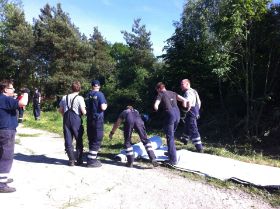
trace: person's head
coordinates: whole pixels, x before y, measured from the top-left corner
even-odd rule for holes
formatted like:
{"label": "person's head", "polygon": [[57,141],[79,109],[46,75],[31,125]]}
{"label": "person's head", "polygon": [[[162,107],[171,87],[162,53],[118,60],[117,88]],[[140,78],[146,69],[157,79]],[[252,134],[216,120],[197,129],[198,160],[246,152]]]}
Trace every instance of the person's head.
{"label": "person's head", "polygon": [[37,94],[38,91],[38,88],[34,88],[34,90]]}
{"label": "person's head", "polygon": [[163,82],[158,82],[156,86],[156,88],[157,92],[161,92],[165,90],[166,90],[165,85]]}
{"label": "person's head", "polygon": [[91,83],[93,91],[94,90],[99,90],[100,88],[100,82],[97,80],[93,80]]}
{"label": "person's head", "polygon": [[79,81],[73,81],[72,85],[71,86],[72,92],[79,92],[81,89],[81,85]]}
{"label": "person's head", "polygon": [[129,105],[125,108],[127,109],[132,110],[134,109],[133,106]]}
{"label": "person's head", "polygon": [[189,79],[183,79],[181,82],[181,90],[184,91],[185,91],[191,88],[191,84]]}
{"label": "person's head", "polygon": [[10,80],[4,79],[6,80],[2,80],[0,83],[0,89],[1,93],[5,94],[7,96],[14,96],[14,92],[15,90],[13,86],[13,82],[14,81]]}

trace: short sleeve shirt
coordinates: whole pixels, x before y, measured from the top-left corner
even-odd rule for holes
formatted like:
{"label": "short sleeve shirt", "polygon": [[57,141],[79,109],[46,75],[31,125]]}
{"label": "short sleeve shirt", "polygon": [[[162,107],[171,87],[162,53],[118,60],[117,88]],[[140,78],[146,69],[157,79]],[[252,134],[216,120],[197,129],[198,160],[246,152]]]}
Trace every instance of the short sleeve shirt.
{"label": "short sleeve shirt", "polygon": [[191,88],[187,90],[184,94],[184,98],[186,98],[186,99],[190,104],[191,107],[194,107],[196,104],[196,102],[201,102],[196,100],[200,99],[198,97],[197,99],[197,94],[196,90],[195,90]]}
{"label": "short sleeve shirt", "polygon": [[164,110],[167,111],[171,110],[173,107],[177,107],[178,109],[177,102],[177,93],[176,93],[172,91],[166,90],[168,91],[164,91],[158,94],[156,100],[159,100]]}
{"label": "short sleeve shirt", "polygon": [[18,125],[17,120],[17,116],[16,111],[18,108],[18,100],[15,99],[11,97],[9,97],[1,93],[0,96],[0,129],[5,129],[12,130],[16,129],[17,125]]}
{"label": "short sleeve shirt", "polygon": [[[68,97],[68,104],[69,108],[71,108],[71,104],[73,100],[74,99],[73,108],[72,106],[72,108],[74,112],[78,115],[82,115],[81,110],[81,108],[85,108],[85,102],[83,97],[79,95],[75,98],[75,100],[74,97],[78,94],[75,93],[73,94],[69,94]],[[64,95],[59,104],[60,107],[63,107],[64,111],[64,113],[68,110],[67,103],[66,104],[66,99],[67,95]]]}

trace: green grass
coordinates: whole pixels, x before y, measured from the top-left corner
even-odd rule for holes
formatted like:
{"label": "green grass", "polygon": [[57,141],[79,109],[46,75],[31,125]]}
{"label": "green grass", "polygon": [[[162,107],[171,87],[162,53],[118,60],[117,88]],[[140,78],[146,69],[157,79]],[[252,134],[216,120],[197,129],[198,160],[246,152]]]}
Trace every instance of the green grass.
{"label": "green grass", "polygon": [[[211,154],[234,159],[246,162],[272,166],[280,167],[279,155],[277,156],[264,155],[263,153],[258,153],[249,146],[245,146],[214,144],[208,143],[203,140],[205,148],[205,152]],[[229,181],[222,181],[212,178],[205,177],[190,173],[175,170],[173,171],[186,178],[216,186],[220,188],[234,189],[240,189],[250,194],[260,196],[274,206],[280,206],[280,191],[268,191],[264,189],[251,186],[247,186]],[[24,126],[41,129],[59,134],[63,138],[62,117],[58,112],[42,112],[40,121],[35,121],[32,114],[32,111],[26,111],[24,114]],[[104,159],[111,159],[123,149],[123,134],[121,129],[118,129],[115,133],[113,139],[109,139],[109,135],[113,124],[109,123],[105,123],[104,128],[104,136],[100,153],[100,157]],[[176,141],[176,145],[177,149],[187,149],[191,151],[195,151],[195,147],[191,144],[185,145],[178,141]],[[148,136],[159,135],[164,139],[164,144],[167,144],[161,131],[148,132]],[[134,133],[132,136],[132,142],[135,143],[139,142],[139,137]],[[88,147],[86,130],[83,138],[85,147]],[[84,117],[84,127],[86,127],[86,122]]]}

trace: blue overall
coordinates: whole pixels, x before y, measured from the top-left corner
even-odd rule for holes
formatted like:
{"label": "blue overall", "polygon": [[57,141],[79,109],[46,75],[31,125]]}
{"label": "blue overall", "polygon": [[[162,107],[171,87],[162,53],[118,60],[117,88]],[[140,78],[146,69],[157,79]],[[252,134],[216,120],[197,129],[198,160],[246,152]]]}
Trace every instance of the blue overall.
{"label": "blue overall", "polygon": [[[68,100],[68,94],[66,97],[66,103],[68,110],[64,113],[63,118],[63,130],[65,142],[65,150],[68,154],[69,153],[73,152],[73,135],[76,140],[76,148],[77,152],[82,152],[83,148],[83,140],[82,138],[84,130],[83,128],[81,116],[76,114],[73,109],[73,105],[75,98],[79,95],[76,95],[73,99],[71,103],[71,107],[69,107]],[[68,157],[73,158],[73,156]],[[70,159],[70,160],[74,160],[75,159]]]}
{"label": "blue overall", "polygon": [[151,160],[155,160],[156,157],[152,149],[151,143],[147,136],[145,127],[144,122],[141,117],[138,111],[134,109],[130,109],[123,111],[125,112],[124,125],[124,148],[125,146],[128,162],[132,162],[133,160],[133,150],[131,147],[131,136],[134,128],[135,130],[139,136],[141,141],[144,145],[148,155]]}
{"label": "blue overall", "polygon": [[190,110],[186,114],[186,116],[184,120],[185,122],[184,133],[182,138],[184,139],[185,143],[187,143],[189,139],[191,139],[193,144],[194,144],[198,152],[202,152],[203,151],[203,147],[201,141],[200,133],[199,133],[197,124],[197,120],[199,117],[199,107],[197,103],[197,101],[194,107],[193,105]]}
{"label": "blue overall", "polygon": [[98,91],[93,91],[89,92],[85,99],[87,111],[87,131],[89,146],[89,151],[87,161],[88,165],[92,164],[95,159],[96,161],[98,150],[100,149],[102,141],[104,134],[104,113],[101,109],[101,104],[106,104],[107,102],[105,98],[103,93]]}
{"label": "blue overall", "polygon": [[35,120],[38,120],[40,117],[40,113],[41,109],[40,108],[39,97],[41,97],[41,94],[38,92],[34,94],[33,99],[33,113]]}
{"label": "blue overall", "polygon": [[7,178],[7,176],[6,176],[10,171],[13,163],[14,151],[15,140],[16,128],[18,124],[17,119],[17,114],[16,110],[18,109],[18,100],[16,100],[1,93],[0,96],[0,177],[0,181]]}
{"label": "blue overall", "polygon": [[161,101],[164,107],[164,126],[163,124],[164,131],[166,135],[167,140],[168,152],[169,160],[171,164],[177,164],[177,159],[175,141],[174,135],[180,120],[180,113],[179,109],[177,105],[177,94],[174,92],[170,91],[166,91],[161,93],[157,96],[157,100]]}
{"label": "blue overall", "polygon": [[167,144],[168,148],[169,159],[172,164],[176,164],[177,162],[176,148],[175,144],[175,140],[174,135],[180,120],[180,113],[178,107],[176,106],[177,107],[173,107],[167,111],[166,111],[165,115],[164,124],[164,131],[166,135],[167,140]]}

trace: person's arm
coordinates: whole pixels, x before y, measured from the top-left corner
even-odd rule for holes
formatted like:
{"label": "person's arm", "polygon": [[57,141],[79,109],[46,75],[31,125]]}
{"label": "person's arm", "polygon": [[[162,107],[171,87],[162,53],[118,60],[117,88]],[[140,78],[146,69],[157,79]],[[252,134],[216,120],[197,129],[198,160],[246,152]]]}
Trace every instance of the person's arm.
{"label": "person's arm", "polygon": [[122,122],[122,119],[119,117],[116,122],[115,122],[111,131],[109,135],[109,137],[111,140],[115,132],[118,128]]}
{"label": "person's arm", "polygon": [[81,98],[81,103],[80,108],[82,115],[86,115],[87,111],[86,112],[86,107],[85,102],[83,97],[81,97],[82,99]]}
{"label": "person's arm", "polygon": [[188,108],[188,110],[191,108],[189,107],[190,105],[189,101],[188,101],[183,97],[179,95],[177,95],[177,100],[182,102],[183,103],[183,107]]}
{"label": "person's arm", "polygon": [[63,117],[64,111],[64,109],[61,105],[58,110],[61,114]]}
{"label": "person's arm", "polygon": [[101,110],[104,111],[106,110],[108,105],[106,103],[102,103],[104,104],[101,104]]}
{"label": "person's arm", "polygon": [[20,107],[25,106],[27,105],[28,101],[28,93],[24,93],[22,97],[18,102],[18,104]]}
{"label": "person's arm", "polygon": [[160,100],[156,100],[154,104],[154,110],[157,111],[160,103]]}

